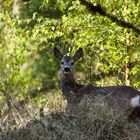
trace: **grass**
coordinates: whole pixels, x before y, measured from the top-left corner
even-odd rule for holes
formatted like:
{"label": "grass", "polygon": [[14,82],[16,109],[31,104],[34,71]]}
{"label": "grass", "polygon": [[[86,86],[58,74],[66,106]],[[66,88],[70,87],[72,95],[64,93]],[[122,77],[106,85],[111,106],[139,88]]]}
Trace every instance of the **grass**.
{"label": "grass", "polygon": [[61,95],[56,95],[50,94],[46,96],[47,103],[43,110],[36,106],[29,104],[25,104],[23,111],[14,110],[9,114],[0,120],[0,140],[139,140],[140,134],[139,129],[137,124],[133,122],[129,122],[125,115],[118,115],[117,109],[113,109],[107,104],[101,100],[94,100],[86,97],[78,104],[72,105],[68,107],[67,103]]}

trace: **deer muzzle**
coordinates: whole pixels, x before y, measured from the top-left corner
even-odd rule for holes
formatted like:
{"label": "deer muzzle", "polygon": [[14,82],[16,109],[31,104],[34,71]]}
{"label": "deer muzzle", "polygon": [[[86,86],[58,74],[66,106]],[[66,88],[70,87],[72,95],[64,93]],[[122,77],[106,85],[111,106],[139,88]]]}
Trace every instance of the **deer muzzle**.
{"label": "deer muzzle", "polygon": [[63,72],[65,73],[63,74],[69,74],[70,72],[70,68],[69,67],[65,67]]}

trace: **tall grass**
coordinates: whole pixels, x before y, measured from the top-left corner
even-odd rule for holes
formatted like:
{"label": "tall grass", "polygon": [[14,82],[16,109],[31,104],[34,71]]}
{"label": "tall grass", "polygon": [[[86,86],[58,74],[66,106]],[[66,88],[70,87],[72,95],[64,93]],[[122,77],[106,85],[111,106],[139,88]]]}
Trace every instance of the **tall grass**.
{"label": "tall grass", "polygon": [[112,108],[106,103],[101,100],[94,100],[86,97],[78,104],[72,105],[68,108],[66,100],[60,95],[50,94],[46,96],[47,103],[43,110],[36,106],[29,104],[24,104],[24,107],[22,111],[14,110],[9,114],[0,120],[0,140],[139,140],[140,136],[139,129],[137,124],[133,122],[129,122],[125,115],[118,115],[118,112]]}

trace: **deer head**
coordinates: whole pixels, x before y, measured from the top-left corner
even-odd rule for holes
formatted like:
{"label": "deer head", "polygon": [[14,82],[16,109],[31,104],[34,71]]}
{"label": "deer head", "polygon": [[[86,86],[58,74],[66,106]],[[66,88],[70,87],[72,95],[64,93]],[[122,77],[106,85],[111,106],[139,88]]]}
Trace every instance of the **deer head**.
{"label": "deer head", "polygon": [[54,54],[55,56],[60,62],[62,73],[63,74],[66,76],[71,75],[73,72],[74,65],[76,61],[80,59],[83,53],[83,49],[81,48],[79,48],[73,56],[71,56],[71,52],[70,51],[69,55],[65,55],[63,56],[61,52],[55,47],[54,48]]}

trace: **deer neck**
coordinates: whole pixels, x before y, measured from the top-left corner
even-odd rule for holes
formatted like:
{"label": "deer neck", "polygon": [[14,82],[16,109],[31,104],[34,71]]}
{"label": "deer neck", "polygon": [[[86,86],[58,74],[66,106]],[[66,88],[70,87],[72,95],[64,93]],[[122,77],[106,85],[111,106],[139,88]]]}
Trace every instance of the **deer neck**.
{"label": "deer neck", "polygon": [[76,84],[75,79],[73,75],[73,74],[68,75],[66,76],[62,74],[61,73],[60,84],[62,91],[63,92],[73,91]]}
{"label": "deer neck", "polygon": [[82,94],[79,94],[79,90],[84,86],[75,82],[75,79],[73,75],[65,76],[66,75],[61,75],[61,79],[60,80],[62,93],[67,100],[68,103],[72,103],[79,102],[80,98],[81,100]]}

